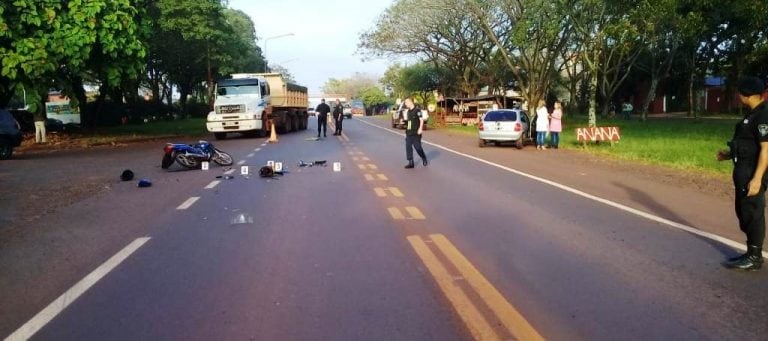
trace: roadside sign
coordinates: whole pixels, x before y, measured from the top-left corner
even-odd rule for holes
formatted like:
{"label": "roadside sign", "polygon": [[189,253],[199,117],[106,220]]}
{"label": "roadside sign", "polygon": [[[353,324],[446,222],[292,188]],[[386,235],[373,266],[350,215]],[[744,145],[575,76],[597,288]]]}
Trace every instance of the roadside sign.
{"label": "roadside sign", "polygon": [[241,175],[248,175],[249,173],[249,166],[241,166]]}
{"label": "roadside sign", "polygon": [[205,161],[203,161],[201,165],[201,169],[204,171],[208,171],[209,169],[209,162]]}
{"label": "roadside sign", "polygon": [[275,172],[282,172],[283,168],[283,163],[281,162],[275,162],[274,164],[274,168]]}
{"label": "roadside sign", "polygon": [[341,163],[339,162],[334,162],[333,165],[333,171],[336,172],[340,172],[341,170]]}

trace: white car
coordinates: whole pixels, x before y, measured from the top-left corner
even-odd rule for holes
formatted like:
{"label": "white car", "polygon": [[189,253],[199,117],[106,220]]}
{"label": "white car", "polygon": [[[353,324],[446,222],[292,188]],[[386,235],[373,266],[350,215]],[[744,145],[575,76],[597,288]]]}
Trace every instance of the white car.
{"label": "white car", "polygon": [[530,126],[530,121],[526,112],[518,109],[499,109],[489,111],[482,116],[478,124],[478,132],[479,138],[478,143],[479,147],[485,147],[487,143],[492,142],[496,145],[499,145],[503,142],[514,142],[516,148],[521,149],[524,145],[526,135]]}

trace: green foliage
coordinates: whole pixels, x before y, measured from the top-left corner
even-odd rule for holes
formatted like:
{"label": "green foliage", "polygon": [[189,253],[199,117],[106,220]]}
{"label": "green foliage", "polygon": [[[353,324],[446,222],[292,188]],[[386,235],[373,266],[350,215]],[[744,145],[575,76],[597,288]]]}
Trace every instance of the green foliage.
{"label": "green foliage", "polygon": [[387,103],[388,100],[383,91],[379,87],[371,86],[360,91],[359,97],[363,102],[366,107],[373,107],[378,105]]}
{"label": "green foliage", "polygon": [[347,99],[359,98],[362,91],[365,89],[378,86],[378,82],[374,76],[362,73],[356,73],[349,78],[341,79],[330,78],[321,88],[326,94],[342,94],[348,97]]}

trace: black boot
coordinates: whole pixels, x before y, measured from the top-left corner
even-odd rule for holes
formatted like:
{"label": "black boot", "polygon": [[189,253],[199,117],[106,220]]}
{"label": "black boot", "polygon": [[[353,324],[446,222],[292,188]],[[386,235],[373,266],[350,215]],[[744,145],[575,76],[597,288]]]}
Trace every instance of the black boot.
{"label": "black boot", "polygon": [[728,262],[724,265],[728,268],[738,270],[755,271],[761,268],[763,262],[762,249],[759,247],[748,245],[748,249],[747,254],[743,257],[738,257],[735,261]]}
{"label": "black boot", "polygon": [[425,167],[428,166],[428,161],[426,157],[423,157],[422,160],[423,167],[424,165]]}
{"label": "black boot", "polygon": [[408,164],[403,168],[410,169],[411,169],[415,167],[414,164],[413,160],[408,160]]}

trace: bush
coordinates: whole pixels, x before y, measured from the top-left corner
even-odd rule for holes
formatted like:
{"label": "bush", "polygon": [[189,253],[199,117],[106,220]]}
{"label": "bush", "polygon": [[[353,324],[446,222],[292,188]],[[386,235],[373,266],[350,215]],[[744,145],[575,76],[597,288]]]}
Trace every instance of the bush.
{"label": "bush", "polygon": [[206,103],[188,102],[182,111],[189,116],[195,118],[203,118],[207,117],[207,116],[210,111],[208,104]]}

